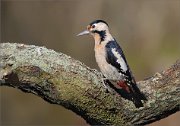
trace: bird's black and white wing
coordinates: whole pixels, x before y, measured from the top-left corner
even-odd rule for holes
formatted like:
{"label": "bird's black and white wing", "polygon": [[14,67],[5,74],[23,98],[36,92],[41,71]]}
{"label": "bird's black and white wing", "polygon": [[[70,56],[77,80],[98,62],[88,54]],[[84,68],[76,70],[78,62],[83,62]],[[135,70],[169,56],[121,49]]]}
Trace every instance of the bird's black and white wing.
{"label": "bird's black and white wing", "polygon": [[111,41],[109,41],[106,45],[106,61],[114,67],[115,67],[120,74],[120,75],[124,77],[125,81],[129,84],[131,84],[134,80],[133,76],[132,75],[128,65],[125,57],[123,52],[121,48],[115,40]]}
{"label": "bird's black and white wing", "polygon": [[[128,87],[127,92],[129,92],[131,94],[132,98],[132,100],[136,106],[136,107],[140,107],[143,106],[141,100],[147,100],[144,94],[142,94],[136,84],[136,82],[127,63],[126,59],[123,52],[121,48],[115,40],[113,41],[109,41],[106,45],[106,61],[118,70],[119,74],[119,76],[123,76],[123,81],[125,82],[123,86],[124,88],[124,85],[126,90],[126,86]],[[120,83],[116,83],[120,86],[122,85]]]}

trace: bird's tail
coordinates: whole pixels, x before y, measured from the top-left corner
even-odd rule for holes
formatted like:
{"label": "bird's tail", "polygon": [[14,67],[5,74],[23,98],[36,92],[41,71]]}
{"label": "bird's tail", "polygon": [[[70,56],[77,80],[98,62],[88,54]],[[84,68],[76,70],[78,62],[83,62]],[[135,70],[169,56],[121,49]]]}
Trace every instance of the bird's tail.
{"label": "bird's tail", "polygon": [[[115,82],[109,80],[105,80],[107,81],[104,83],[106,83],[113,89],[118,93],[124,98],[132,101],[136,107],[136,108],[143,107],[143,102],[141,101],[147,101],[147,99],[143,93],[141,93],[135,82],[131,84],[128,85],[127,83],[123,81]],[[119,87],[121,88],[118,88]]]}
{"label": "bird's tail", "polygon": [[143,107],[143,105],[142,101],[145,101],[143,102],[147,101],[147,100],[146,96],[142,93],[141,92],[137,86],[137,85],[133,83],[133,84],[130,85],[133,86],[129,89],[131,90],[130,93],[132,100],[134,104],[137,108],[142,107]]}
{"label": "bird's tail", "polygon": [[131,82],[131,84],[126,83],[128,82],[123,81],[119,81],[118,83],[118,87],[119,85],[123,90],[124,88],[124,92],[125,91],[127,96],[125,97],[128,99],[132,101],[137,108],[142,107],[143,107],[143,105],[142,101],[147,101],[147,100],[144,94],[142,93],[141,92],[137,86],[134,80],[134,82]]}
{"label": "bird's tail", "polygon": [[131,99],[134,104],[136,108],[143,107],[143,104],[141,100],[142,100],[141,97],[140,98],[137,94],[133,93],[132,92],[131,97],[133,99]]}

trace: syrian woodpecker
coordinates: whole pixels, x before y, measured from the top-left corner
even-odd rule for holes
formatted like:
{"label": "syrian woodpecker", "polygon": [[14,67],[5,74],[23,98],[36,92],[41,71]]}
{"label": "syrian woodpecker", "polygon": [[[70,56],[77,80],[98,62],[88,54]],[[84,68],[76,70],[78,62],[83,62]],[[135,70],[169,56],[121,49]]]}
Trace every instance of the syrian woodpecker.
{"label": "syrian woodpecker", "polygon": [[132,101],[135,105],[138,108],[143,106],[142,100],[146,101],[147,100],[144,94],[140,92],[139,88],[137,87],[136,82],[134,78],[127,62],[124,54],[121,48],[117,42],[112,36],[110,33],[108,24],[105,21],[101,20],[95,20],[88,25],[86,30],[78,34],[77,36],[79,36],[87,34],[91,34],[94,38],[95,42],[95,46],[94,48],[96,61],[98,65],[106,80],[105,79],[106,84],[108,81],[109,86],[115,90],[117,92],[123,97]]}

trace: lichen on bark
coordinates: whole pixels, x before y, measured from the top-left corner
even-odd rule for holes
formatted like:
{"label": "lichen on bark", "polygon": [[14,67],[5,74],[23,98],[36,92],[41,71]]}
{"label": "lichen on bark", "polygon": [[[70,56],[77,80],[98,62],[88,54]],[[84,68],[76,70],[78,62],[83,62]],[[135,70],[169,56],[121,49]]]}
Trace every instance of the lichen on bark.
{"label": "lichen on bark", "polygon": [[168,69],[158,73],[147,79],[139,82],[138,83],[139,88],[144,92],[148,99],[144,106],[138,109],[129,101],[122,98],[115,93],[106,91],[102,85],[102,75],[96,70],[91,69],[80,62],[64,54],[56,52],[52,50],[32,45],[28,45],[12,43],[0,43],[0,86],[11,86],[20,89],[25,92],[32,93],[44,99],[50,103],[61,105],[73,111],[84,118],[90,125],[144,125],[166,117],[171,114],[179,111],[180,103],[180,62],[179,60]]}

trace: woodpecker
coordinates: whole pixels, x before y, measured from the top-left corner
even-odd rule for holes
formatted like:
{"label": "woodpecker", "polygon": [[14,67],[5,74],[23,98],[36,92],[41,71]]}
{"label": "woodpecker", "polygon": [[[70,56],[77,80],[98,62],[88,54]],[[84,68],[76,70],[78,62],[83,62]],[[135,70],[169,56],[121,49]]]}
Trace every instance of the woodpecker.
{"label": "woodpecker", "polygon": [[123,97],[132,101],[137,108],[142,107],[143,107],[143,105],[142,101],[146,101],[147,100],[145,96],[139,89],[133,76],[131,71],[124,54],[120,46],[110,33],[109,28],[109,26],[105,21],[101,20],[95,20],[88,25],[86,30],[78,34],[77,36],[88,34],[92,35],[95,41],[94,52],[95,50],[95,58],[100,70],[104,76],[105,77],[104,82],[109,84],[111,88],[112,88]]}

